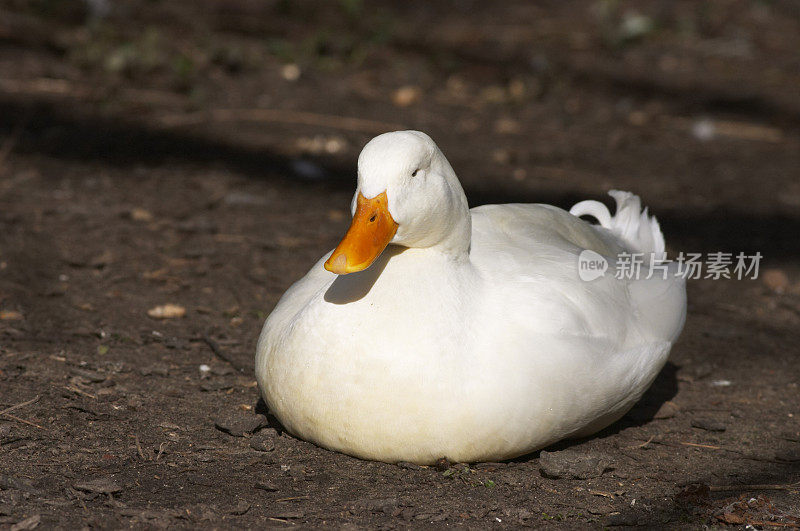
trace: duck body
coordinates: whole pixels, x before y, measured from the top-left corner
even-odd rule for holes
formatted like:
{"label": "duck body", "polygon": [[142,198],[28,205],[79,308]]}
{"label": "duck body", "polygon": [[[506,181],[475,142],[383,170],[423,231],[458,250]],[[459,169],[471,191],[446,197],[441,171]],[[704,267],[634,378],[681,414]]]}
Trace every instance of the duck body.
{"label": "duck body", "polygon": [[[366,459],[429,464],[442,457],[458,462],[502,460],[525,454],[566,437],[589,435],[618,419],[639,399],[662,367],[685,321],[685,283],[673,274],[623,281],[610,273],[588,282],[580,279],[578,257],[586,248],[608,259],[611,268],[620,252],[664,252],[656,220],[640,213],[639,200],[630,194],[617,193],[618,211],[612,218],[598,202],[584,202],[572,210],[596,215],[602,225],[593,225],[564,210],[545,205],[488,205],[465,211],[459,197],[453,210],[467,216],[466,247],[445,239],[427,247],[412,245],[419,239],[399,223],[396,239],[367,269],[341,276],[323,268],[333,260],[329,253],[285,293],[265,324],[257,347],[256,376],[269,409],[291,433],[324,447]],[[451,224],[441,232],[450,234],[466,224]]]}

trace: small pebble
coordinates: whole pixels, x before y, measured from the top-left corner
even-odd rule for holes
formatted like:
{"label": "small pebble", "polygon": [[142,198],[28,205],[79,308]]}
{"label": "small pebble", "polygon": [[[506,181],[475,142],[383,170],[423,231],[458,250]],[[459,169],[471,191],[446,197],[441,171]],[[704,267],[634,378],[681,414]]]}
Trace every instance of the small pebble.
{"label": "small pebble", "polygon": [[716,135],[716,127],[713,121],[706,119],[702,119],[695,122],[692,127],[692,134],[697,139],[704,142],[714,139]]}
{"label": "small pebble", "polygon": [[139,408],[143,405],[143,400],[139,396],[135,395],[130,395],[127,400],[127,407],[131,409],[135,410]]}
{"label": "small pebble", "polygon": [[140,369],[140,374],[144,376],[148,376],[153,375],[165,377],[169,376],[169,369],[168,365],[164,364],[153,364]]}
{"label": "small pebble", "polygon": [[724,423],[710,419],[699,418],[697,419],[693,419],[691,423],[692,427],[708,431],[717,432],[723,432],[726,430],[726,426]]}
{"label": "small pebble", "polygon": [[254,484],[255,488],[269,492],[275,492],[279,490],[279,488],[271,483],[267,481],[259,481]]}
{"label": "small pebble", "polygon": [[10,527],[10,531],[25,531],[34,529],[40,524],[41,520],[41,514],[35,514],[31,516],[18,522]]}
{"label": "small pebble", "polygon": [[248,512],[251,508],[251,504],[241,499],[234,508],[230,512],[235,515],[242,515]]}
{"label": "small pebble", "polygon": [[120,492],[124,489],[111,477],[101,477],[99,478],[91,479],[86,481],[78,482],[72,486],[77,490],[93,493],[110,494]]}
{"label": "small pebble", "polygon": [[285,65],[281,68],[281,76],[286,80],[292,82],[296,81],[300,78],[301,74],[301,70],[297,64],[290,63]]}
{"label": "small pebble", "polygon": [[95,371],[83,369],[74,368],[70,370],[73,374],[88,382],[95,383],[103,382],[106,378],[106,376]]}
{"label": "small pebble", "polygon": [[274,435],[264,430],[255,434],[250,441],[250,447],[255,450],[261,452],[272,452],[275,448]]}
{"label": "small pebble", "polygon": [[401,461],[397,463],[398,467],[409,470],[421,470],[422,467],[413,463],[404,461]]}

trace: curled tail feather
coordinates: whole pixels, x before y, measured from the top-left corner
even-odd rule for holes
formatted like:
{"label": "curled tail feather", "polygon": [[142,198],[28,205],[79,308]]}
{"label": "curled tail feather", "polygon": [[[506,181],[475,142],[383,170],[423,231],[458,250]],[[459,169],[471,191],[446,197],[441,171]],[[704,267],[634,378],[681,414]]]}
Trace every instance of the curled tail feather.
{"label": "curled tail feather", "polygon": [[629,192],[612,190],[608,193],[616,201],[616,213],[612,216],[606,206],[598,201],[592,200],[581,201],[573,206],[570,210],[571,215],[580,216],[587,215],[596,218],[600,225],[608,230],[623,241],[632,251],[647,254],[651,253],[656,262],[666,260],[665,243],[658,222],[654,216],[649,216],[647,207],[641,209],[641,201],[639,197]]}

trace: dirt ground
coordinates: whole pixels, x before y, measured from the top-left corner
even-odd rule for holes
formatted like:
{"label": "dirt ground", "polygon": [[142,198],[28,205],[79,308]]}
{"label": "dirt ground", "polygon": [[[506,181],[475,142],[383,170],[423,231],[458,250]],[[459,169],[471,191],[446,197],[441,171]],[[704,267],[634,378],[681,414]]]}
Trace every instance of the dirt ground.
{"label": "dirt ground", "polygon": [[[0,528],[303,527],[584,527],[629,526],[688,528],[725,525],[764,529],[800,526],[800,95],[800,8],[793,0],[694,2],[359,2],[187,0],[102,2],[1,0],[0,5]],[[259,328],[281,294],[339,239],[348,223],[357,154],[369,137],[400,127],[431,133],[455,168],[473,205],[498,202],[544,202],[566,207],[586,197],[605,200],[608,188],[636,191],[660,220],[671,253],[728,251],[763,254],[757,280],[690,280],[688,322],[669,362],[647,395],[626,417],[600,434],[505,463],[446,464],[431,468],[366,462],[317,448],[280,431],[259,399],[252,368]],[[159,319],[147,313],[169,303],[186,310],[183,316]]]}

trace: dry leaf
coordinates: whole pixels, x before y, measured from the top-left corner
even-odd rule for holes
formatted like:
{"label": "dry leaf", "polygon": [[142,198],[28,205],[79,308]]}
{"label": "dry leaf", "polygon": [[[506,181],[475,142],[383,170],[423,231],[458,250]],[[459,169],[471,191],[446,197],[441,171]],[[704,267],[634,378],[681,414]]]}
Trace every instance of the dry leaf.
{"label": "dry leaf", "polygon": [[392,96],[392,100],[395,105],[401,107],[406,107],[418,101],[422,95],[422,91],[419,87],[413,86],[404,86],[397,89]]}
{"label": "dry leaf", "polygon": [[164,304],[166,305],[157,306],[148,310],[147,315],[153,318],[160,319],[180,318],[184,316],[186,312],[185,308],[179,305],[173,304]]}
{"label": "dry leaf", "polygon": [[783,293],[789,285],[790,283],[788,276],[783,270],[777,269],[768,269],[763,272],[763,281],[769,289],[777,293]]}
{"label": "dry leaf", "polygon": [[15,311],[4,310],[0,312],[0,320],[22,320],[24,319],[23,315]]}
{"label": "dry leaf", "polygon": [[135,221],[148,222],[153,220],[153,215],[149,211],[142,208],[133,208],[130,212],[131,219]]}

